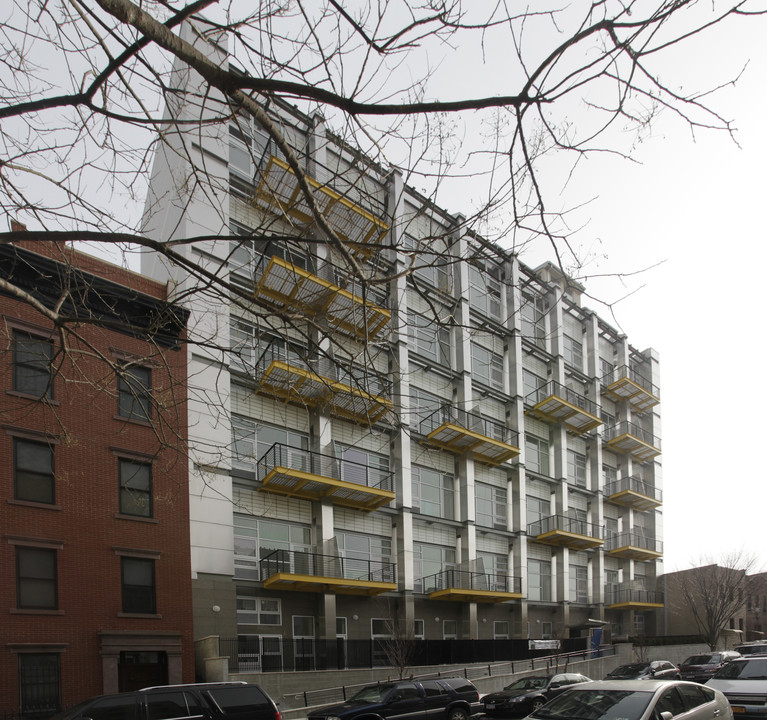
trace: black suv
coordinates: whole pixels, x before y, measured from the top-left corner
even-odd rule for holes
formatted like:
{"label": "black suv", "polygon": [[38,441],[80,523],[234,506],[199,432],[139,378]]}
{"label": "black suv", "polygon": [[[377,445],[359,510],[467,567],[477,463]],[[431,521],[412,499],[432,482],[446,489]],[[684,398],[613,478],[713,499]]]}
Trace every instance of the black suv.
{"label": "black suv", "polygon": [[91,698],[80,703],[56,716],[55,720],[176,720],[182,718],[186,720],[280,720],[280,715],[274,702],[260,686],[241,682],[191,684],[151,687],[136,691]]}
{"label": "black suv", "polygon": [[478,690],[471,682],[462,678],[442,678],[433,680],[389,682],[366,686],[344,703],[325,707],[309,713],[308,720],[355,720],[363,717],[367,720],[396,720],[402,718],[409,720],[444,720],[468,720],[473,713],[480,711]]}

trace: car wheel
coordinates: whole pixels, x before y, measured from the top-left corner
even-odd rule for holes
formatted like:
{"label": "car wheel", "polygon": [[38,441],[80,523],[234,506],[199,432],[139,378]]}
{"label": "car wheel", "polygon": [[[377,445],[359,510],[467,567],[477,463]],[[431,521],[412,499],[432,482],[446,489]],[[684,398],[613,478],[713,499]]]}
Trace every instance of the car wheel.
{"label": "car wheel", "polygon": [[468,720],[468,715],[466,711],[462,708],[453,708],[448,712],[447,720]]}
{"label": "car wheel", "polygon": [[546,701],[540,698],[538,698],[533,701],[531,709],[531,712],[534,712],[538,710],[543,707],[546,703]]}

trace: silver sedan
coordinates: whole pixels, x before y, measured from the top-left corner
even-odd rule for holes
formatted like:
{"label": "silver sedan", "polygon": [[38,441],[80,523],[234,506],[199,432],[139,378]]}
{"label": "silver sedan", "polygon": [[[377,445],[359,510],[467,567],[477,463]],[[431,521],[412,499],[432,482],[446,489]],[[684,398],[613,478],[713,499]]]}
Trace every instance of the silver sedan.
{"label": "silver sedan", "polygon": [[671,680],[612,680],[578,684],[528,716],[532,720],[671,720],[676,717],[682,720],[733,720],[733,713],[729,703],[722,693],[712,688],[691,682]]}

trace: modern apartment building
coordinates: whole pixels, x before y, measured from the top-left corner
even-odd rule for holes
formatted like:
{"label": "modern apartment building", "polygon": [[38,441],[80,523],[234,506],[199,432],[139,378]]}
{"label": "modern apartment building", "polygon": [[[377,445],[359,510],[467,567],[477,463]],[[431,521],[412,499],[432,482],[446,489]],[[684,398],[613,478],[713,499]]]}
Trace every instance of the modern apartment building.
{"label": "modern apartment building", "polygon": [[[174,246],[189,266],[202,266],[215,283],[179,269],[155,253],[143,254],[142,272],[162,282],[171,280],[190,313],[189,345],[191,533],[196,638],[212,634],[238,638],[252,669],[285,667],[284,640],[302,640],[309,656],[315,639],[380,639],[400,630],[422,639],[567,638],[603,621],[618,636],[653,631],[653,611],[663,605],[654,585],[662,552],[659,363],[655,351],[634,349],[626,337],[582,304],[582,288],[549,263],[535,269],[469,230],[464,218],[432,204],[393,171],[380,167],[337,138],[322,120],[272,99],[263,106],[298,156],[314,197],[336,238],[320,231],[285,156],[255,119],[243,111],[232,115],[223,98],[203,88],[193,70],[175,67],[172,118],[208,120],[191,135],[184,124],[168,128],[156,155],[144,222],[146,235],[161,241],[223,236]],[[229,62],[225,36],[208,45],[186,27],[182,34],[222,66]]]}
{"label": "modern apartment building", "polygon": [[[0,605],[3,609],[0,652],[0,709],[9,717],[48,716],[87,697],[154,684],[190,681],[194,678],[187,475],[185,456],[186,410],[186,355],[182,348],[186,311],[167,303],[166,286],[57,244],[0,243],[0,278],[29,295],[29,302],[4,289],[0,294],[2,364],[0,368],[0,555]],[[58,312],[63,320],[57,326],[51,317]]]}

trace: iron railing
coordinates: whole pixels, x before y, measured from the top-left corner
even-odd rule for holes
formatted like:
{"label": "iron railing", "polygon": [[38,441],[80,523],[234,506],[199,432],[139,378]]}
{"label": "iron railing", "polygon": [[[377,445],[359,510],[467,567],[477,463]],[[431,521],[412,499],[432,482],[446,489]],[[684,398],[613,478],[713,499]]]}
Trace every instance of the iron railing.
{"label": "iron railing", "polygon": [[594,416],[598,416],[598,407],[595,402],[560,383],[555,381],[552,381],[545,384],[525,397],[525,404],[532,407],[551,397],[556,397],[579,409],[584,411]]}
{"label": "iron railing", "polygon": [[651,432],[646,430],[639,425],[635,423],[627,421],[622,421],[604,430],[604,441],[609,442],[623,435],[628,435],[635,438],[652,447],[660,450],[661,446],[660,442],[660,438],[655,437]]}
{"label": "iron railing", "polygon": [[662,491],[637,476],[631,476],[612,481],[604,486],[604,494],[608,497],[615,494],[627,491],[631,491],[644,496],[655,500],[661,503],[662,497]]}
{"label": "iron railing", "polygon": [[631,603],[664,604],[664,595],[662,591],[637,589],[620,589],[606,595],[606,601],[608,605]]}
{"label": "iron railing", "polygon": [[426,594],[451,588],[467,590],[471,590],[512,593],[521,593],[522,579],[502,573],[480,572],[455,569],[448,569],[423,578],[423,590]]}
{"label": "iron railing", "polygon": [[558,530],[596,539],[604,539],[603,527],[589,522],[564,515],[553,515],[537,521],[528,525],[528,535],[535,536]]}
{"label": "iron railing", "polygon": [[322,554],[306,551],[276,550],[259,560],[260,576],[263,581],[279,573],[293,574],[323,578],[333,578],[349,580],[392,583],[396,582],[395,563]]}
{"label": "iron railing", "polygon": [[626,378],[630,380],[643,389],[658,399],[660,394],[658,387],[632,367],[626,365],[622,365],[615,368],[601,378],[601,384],[605,387],[621,379]]}
{"label": "iron railing", "polygon": [[606,539],[605,548],[608,551],[629,546],[656,553],[662,554],[663,542],[654,538],[645,536],[645,535],[629,531],[613,534]]}
{"label": "iron railing", "polygon": [[256,477],[261,482],[274,469],[279,467],[323,477],[352,483],[359,485],[382,490],[393,491],[393,472],[371,467],[367,465],[324,454],[279,443],[274,443],[257,462]]}
{"label": "iron railing", "polygon": [[518,447],[518,432],[506,427],[504,422],[476,414],[446,403],[418,423],[418,429],[422,434],[427,435],[443,425],[451,423],[463,428],[514,447]]}

